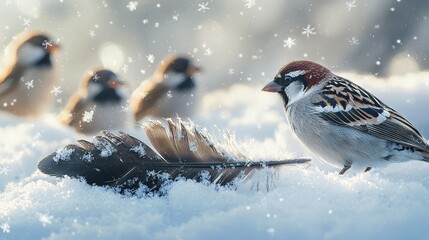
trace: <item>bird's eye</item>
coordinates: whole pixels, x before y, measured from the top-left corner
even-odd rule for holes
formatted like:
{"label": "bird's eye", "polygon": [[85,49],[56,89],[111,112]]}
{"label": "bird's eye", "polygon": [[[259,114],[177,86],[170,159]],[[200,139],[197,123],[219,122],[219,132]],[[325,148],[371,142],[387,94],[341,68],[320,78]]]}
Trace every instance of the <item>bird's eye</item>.
{"label": "bird's eye", "polygon": [[280,76],[282,77],[277,78],[277,82],[281,85],[285,86],[289,85],[292,80],[292,78],[290,76],[286,75],[284,76]]}

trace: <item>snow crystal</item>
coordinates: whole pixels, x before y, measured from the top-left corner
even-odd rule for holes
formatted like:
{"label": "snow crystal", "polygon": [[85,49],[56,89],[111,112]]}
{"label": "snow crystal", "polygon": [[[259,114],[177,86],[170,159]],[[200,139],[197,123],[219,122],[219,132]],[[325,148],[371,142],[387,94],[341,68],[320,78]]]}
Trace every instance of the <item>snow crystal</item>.
{"label": "snow crystal", "polygon": [[117,151],[117,150],[114,146],[107,142],[103,141],[96,141],[95,143],[95,147],[99,150],[101,151],[100,154],[101,157],[108,157],[112,155],[113,153]]}
{"label": "snow crystal", "polygon": [[296,45],[295,40],[297,39],[291,39],[293,38],[289,37],[287,39],[283,41],[284,43],[285,44],[282,46],[287,47],[290,49],[292,46]]}
{"label": "snow crystal", "polygon": [[61,86],[54,86],[52,90],[49,92],[55,95],[56,96],[57,96],[63,92],[61,89]]}
{"label": "snow crystal", "polygon": [[74,149],[65,147],[66,148],[58,149],[56,152],[56,154],[53,158],[53,159],[55,162],[64,161],[69,161],[73,152],[75,151]]}
{"label": "snow crystal", "polygon": [[7,223],[2,223],[0,226],[1,230],[2,228],[3,233],[9,233],[10,231],[10,225]]}
{"label": "snow crystal", "polygon": [[40,214],[39,212],[39,220],[45,228],[46,225],[52,224],[52,222],[53,216],[52,216],[45,214]]}
{"label": "snow crystal", "polygon": [[86,162],[91,163],[94,159],[94,157],[92,153],[88,152],[86,153],[82,156],[82,160]]}
{"label": "snow crystal", "polygon": [[207,12],[205,11],[210,9],[208,6],[209,3],[207,1],[206,3],[202,3],[198,4],[198,11],[200,11],[204,13]]}
{"label": "snow crystal", "polygon": [[126,7],[131,11],[135,11],[137,8],[138,2],[136,1],[130,1],[127,5]]}
{"label": "snow crystal", "polygon": [[84,122],[88,122],[86,123],[92,122],[95,109],[95,105],[93,109],[92,107],[92,109],[88,111],[84,111],[82,118],[83,123]]}
{"label": "snow crystal", "polygon": [[190,141],[189,144],[189,150],[193,152],[197,152],[198,150],[197,143],[194,141]]}
{"label": "snow crystal", "polygon": [[305,28],[303,28],[302,34],[305,35],[306,35],[307,39],[310,35],[314,35],[316,34],[315,30],[316,29],[310,26],[312,25],[307,25],[307,27]]}
{"label": "snow crystal", "polygon": [[139,157],[143,157],[146,153],[146,152],[143,145],[141,143],[137,146],[135,146],[130,149],[130,150],[139,154]]}

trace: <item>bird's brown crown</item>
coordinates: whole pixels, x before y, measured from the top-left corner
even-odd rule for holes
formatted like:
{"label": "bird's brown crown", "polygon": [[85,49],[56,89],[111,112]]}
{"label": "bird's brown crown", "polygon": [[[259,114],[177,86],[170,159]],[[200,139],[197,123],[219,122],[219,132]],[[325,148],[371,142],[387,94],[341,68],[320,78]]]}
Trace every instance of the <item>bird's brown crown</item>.
{"label": "bird's brown crown", "polygon": [[310,88],[312,86],[317,84],[324,79],[326,75],[330,73],[330,70],[323,66],[314,62],[304,60],[300,60],[298,61],[294,61],[287,64],[280,69],[278,73],[278,76],[283,76],[292,74],[293,75],[294,73],[299,74],[297,73],[302,74],[305,78],[307,83],[306,88]]}

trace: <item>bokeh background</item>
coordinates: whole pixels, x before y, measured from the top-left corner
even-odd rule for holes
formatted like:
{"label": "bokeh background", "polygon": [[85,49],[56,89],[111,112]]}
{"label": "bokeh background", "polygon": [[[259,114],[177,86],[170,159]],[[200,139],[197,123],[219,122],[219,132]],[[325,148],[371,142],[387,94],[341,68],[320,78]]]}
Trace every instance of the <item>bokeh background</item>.
{"label": "bokeh background", "polygon": [[291,60],[306,59],[317,61],[336,71],[354,71],[358,73],[384,76],[416,71],[429,68],[428,58],[429,49],[425,43],[429,42],[428,22],[429,2],[416,0],[384,0],[380,1],[364,0],[295,1],[287,0],[226,0],[206,1],[186,0],[180,1],[154,0],[120,1],[110,0],[94,1],[47,0],[3,0],[0,4],[0,45],[4,50],[14,36],[27,29],[38,29],[48,32],[62,44],[63,48],[56,57],[62,79],[63,103],[57,103],[56,108],[62,107],[70,95],[77,87],[83,75],[94,67],[105,66],[117,71],[134,87],[153,73],[155,67],[166,55],[178,53],[191,55],[205,71],[199,76],[200,87],[209,90],[230,86],[234,82],[265,82],[274,75],[281,66]]}

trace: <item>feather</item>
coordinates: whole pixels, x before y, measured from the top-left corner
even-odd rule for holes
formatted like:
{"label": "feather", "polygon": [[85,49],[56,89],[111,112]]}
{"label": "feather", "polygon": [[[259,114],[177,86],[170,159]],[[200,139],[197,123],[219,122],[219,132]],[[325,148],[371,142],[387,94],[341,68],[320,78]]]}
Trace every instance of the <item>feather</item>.
{"label": "feather", "polygon": [[101,135],[95,137],[93,143],[81,139],[75,144],[71,144],[49,155],[39,162],[38,168],[45,174],[59,177],[66,176],[77,178],[83,177],[87,183],[93,185],[117,187],[123,191],[136,191],[141,185],[145,185],[148,192],[156,192],[165,184],[178,178],[191,179],[198,181],[203,181],[207,180],[211,183],[222,185],[230,184],[237,178],[248,178],[254,170],[267,167],[273,167],[291,164],[301,164],[311,161],[305,158],[275,161],[252,161],[237,151],[233,152],[228,152],[216,145],[211,136],[206,132],[185,126],[181,121],[177,123],[167,119],[166,127],[159,121],[149,121],[144,126],[148,137],[157,152],[153,150],[145,143],[125,133],[120,132],[116,134],[104,130]]}

